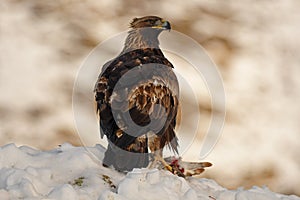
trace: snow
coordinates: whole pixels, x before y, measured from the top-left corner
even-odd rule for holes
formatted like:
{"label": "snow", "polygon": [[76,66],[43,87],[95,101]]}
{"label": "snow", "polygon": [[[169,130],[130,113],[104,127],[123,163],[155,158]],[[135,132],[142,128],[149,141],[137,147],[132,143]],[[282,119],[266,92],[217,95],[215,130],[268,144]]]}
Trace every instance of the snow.
{"label": "snow", "polygon": [[18,147],[12,143],[0,147],[0,199],[30,199],[34,200],[41,199],[71,199],[122,200],[153,200],[157,199],[188,200],[200,199],[211,200],[229,200],[233,199],[244,200],[250,199],[263,200],[300,200],[300,198],[293,195],[289,196],[275,193],[266,188],[254,187],[248,190],[240,188],[236,190],[229,190],[219,185],[212,179],[193,177],[185,179],[174,175],[167,171],[155,169],[136,169],[126,174],[118,172],[112,169],[103,167],[101,163],[105,149],[100,144],[93,147],[75,147],[66,143],[57,148],[46,151],[37,150],[27,146],[22,146]]}

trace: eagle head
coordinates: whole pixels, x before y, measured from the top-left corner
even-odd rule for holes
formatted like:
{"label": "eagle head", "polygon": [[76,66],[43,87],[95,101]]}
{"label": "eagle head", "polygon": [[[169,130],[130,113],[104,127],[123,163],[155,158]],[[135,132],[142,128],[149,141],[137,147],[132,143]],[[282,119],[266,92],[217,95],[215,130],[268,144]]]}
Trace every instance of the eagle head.
{"label": "eagle head", "polygon": [[162,30],[170,30],[171,28],[171,26],[169,22],[159,17],[155,16],[146,16],[144,17],[138,18],[134,18],[130,24],[130,27],[134,29],[141,28],[152,28]]}

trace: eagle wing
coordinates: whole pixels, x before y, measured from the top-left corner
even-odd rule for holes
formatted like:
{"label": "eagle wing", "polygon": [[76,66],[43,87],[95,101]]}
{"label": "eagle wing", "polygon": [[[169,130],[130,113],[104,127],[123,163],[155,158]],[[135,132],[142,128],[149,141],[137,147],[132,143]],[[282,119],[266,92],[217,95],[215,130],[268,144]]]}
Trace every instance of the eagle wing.
{"label": "eagle wing", "polygon": [[[107,63],[99,76],[95,86],[95,97],[97,105],[97,109],[100,119],[101,136],[102,138],[105,134],[109,141],[109,146],[104,159],[107,165],[111,165],[120,170],[130,170],[134,167],[146,167],[148,164],[148,142],[147,133],[150,131],[159,136],[159,143],[161,150],[165,145],[169,145],[177,153],[177,139],[174,131],[178,106],[178,84],[176,76],[172,70],[173,66],[164,56],[160,49],[146,48],[148,49],[139,49],[128,52]],[[132,162],[132,154],[130,154],[130,159],[122,158],[128,163],[116,163],[116,155],[127,157],[126,152],[143,153],[143,158],[138,157]],[[129,127],[133,125],[136,128]],[[127,152],[121,151],[117,150],[124,150]]]}

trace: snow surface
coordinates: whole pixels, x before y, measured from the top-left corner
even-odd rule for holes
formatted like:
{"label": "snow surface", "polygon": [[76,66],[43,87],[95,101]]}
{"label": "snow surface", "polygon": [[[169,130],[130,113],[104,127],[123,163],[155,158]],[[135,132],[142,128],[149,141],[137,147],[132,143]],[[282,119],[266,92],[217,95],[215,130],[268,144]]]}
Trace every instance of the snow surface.
{"label": "snow surface", "polygon": [[181,178],[174,175],[169,172],[155,169],[136,169],[126,174],[120,173],[112,169],[102,167],[101,162],[105,149],[100,144],[93,147],[75,147],[66,143],[57,148],[49,151],[42,151],[33,149],[27,146],[22,146],[18,147],[14,144],[10,144],[0,147],[0,199],[74,199],[123,200],[153,200],[157,199],[188,200],[199,199],[216,200],[231,200],[235,199],[242,200],[252,199],[261,200],[300,200],[296,195],[288,196],[275,193],[266,188],[254,187],[248,191],[241,188],[237,190],[228,190],[219,185],[213,180],[195,177],[186,179]]}

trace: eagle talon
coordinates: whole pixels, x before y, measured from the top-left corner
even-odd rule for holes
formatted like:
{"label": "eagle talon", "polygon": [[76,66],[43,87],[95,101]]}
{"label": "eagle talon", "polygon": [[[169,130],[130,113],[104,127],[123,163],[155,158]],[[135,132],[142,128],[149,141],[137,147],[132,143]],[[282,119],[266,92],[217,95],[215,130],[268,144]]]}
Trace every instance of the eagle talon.
{"label": "eagle talon", "polygon": [[163,167],[165,168],[165,169],[169,171],[173,174],[178,176],[181,177],[185,178],[185,176],[182,172],[181,170],[174,166],[175,167],[173,167],[169,165]]}
{"label": "eagle talon", "polygon": [[165,165],[167,166],[163,167],[172,173],[174,173],[174,169],[169,165]]}

